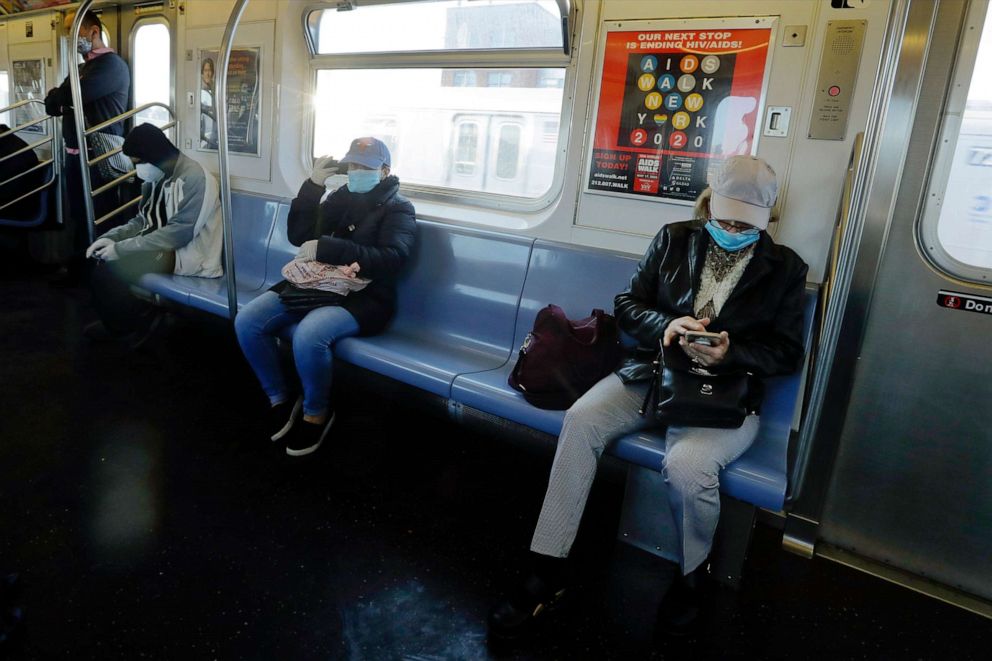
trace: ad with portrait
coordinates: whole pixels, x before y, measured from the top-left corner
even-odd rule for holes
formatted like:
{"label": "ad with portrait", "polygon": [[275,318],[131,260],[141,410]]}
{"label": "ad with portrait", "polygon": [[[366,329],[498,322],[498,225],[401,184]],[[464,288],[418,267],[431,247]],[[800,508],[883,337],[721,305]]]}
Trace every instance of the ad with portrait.
{"label": "ad with portrait", "polygon": [[622,29],[610,29],[606,34],[594,135],[589,161],[588,192],[689,202],[705,189],[710,166],[731,155],[753,153],[769,68],[774,19],[721,20],[700,19],[644,22],[640,29],[630,30],[636,23],[625,22]]}
{"label": "ad with portrait", "polygon": [[[29,60],[14,60],[11,64],[10,93],[11,104],[27,100],[44,100],[45,94],[45,74],[44,61],[39,58]],[[45,107],[40,104],[29,104],[18,108],[14,112],[14,125],[18,126],[45,116]],[[31,133],[45,135],[47,129],[44,122],[22,129],[22,133]]]}
{"label": "ad with portrait", "polygon": [[[260,69],[260,48],[239,48],[232,50],[228,67],[227,88],[227,111],[228,145],[230,153],[259,156],[261,113]],[[199,133],[198,148],[202,151],[212,151],[217,149],[216,86],[219,49],[199,51],[200,88],[198,97]]]}

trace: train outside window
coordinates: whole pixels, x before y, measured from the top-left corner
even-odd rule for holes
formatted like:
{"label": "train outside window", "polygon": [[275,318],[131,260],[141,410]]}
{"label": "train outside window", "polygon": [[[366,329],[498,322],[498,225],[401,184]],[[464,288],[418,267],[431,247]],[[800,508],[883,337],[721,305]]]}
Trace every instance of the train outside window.
{"label": "train outside window", "polygon": [[[442,195],[458,195],[459,191],[517,197],[524,201],[548,196],[554,184],[560,134],[548,135],[547,126],[560,124],[568,59],[562,50],[561,15],[557,2],[544,0],[468,4],[444,0],[358,7],[351,11],[315,10],[306,19],[314,73],[314,116],[312,156],[342,154],[353,135],[372,135],[385,141],[388,137],[377,132],[377,118],[386,115],[396,119],[390,139],[394,171],[402,173],[404,184]],[[520,120],[516,129],[505,129],[501,119],[511,116]],[[452,54],[465,53],[466,67],[452,66]],[[411,67],[402,60],[415,50],[419,66]],[[348,60],[361,53],[361,68]],[[461,123],[467,111],[473,116],[472,124]],[[518,66],[521,54],[528,54],[526,67]]]}

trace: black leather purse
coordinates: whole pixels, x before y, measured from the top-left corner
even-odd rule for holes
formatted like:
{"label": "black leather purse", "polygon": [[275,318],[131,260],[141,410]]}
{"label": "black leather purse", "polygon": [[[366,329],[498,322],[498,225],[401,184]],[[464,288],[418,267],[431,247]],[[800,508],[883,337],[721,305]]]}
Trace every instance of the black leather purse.
{"label": "black leather purse", "polygon": [[743,372],[714,374],[692,361],[678,343],[674,342],[668,347],[661,346],[654,364],[654,374],[640,411],[641,415],[646,415],[654,406],[654,415],[662,424],[692,427],[739,428],[749,413],[747,405],[750,374]]}

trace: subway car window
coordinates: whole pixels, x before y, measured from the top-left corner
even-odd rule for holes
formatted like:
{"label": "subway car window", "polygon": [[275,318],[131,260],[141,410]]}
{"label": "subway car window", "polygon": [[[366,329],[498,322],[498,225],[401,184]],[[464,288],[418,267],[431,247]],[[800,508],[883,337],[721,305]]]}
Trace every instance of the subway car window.
{"label": "subway car window", "polygon": [[316,54],[335,54],[380,52],[514,49],[558,49],[562,48],[561,14],[555,0],[534,0],[528,3],[517,0],[492,0],[486,3],[466,3],[461,0],[432,1],[372,6],[350,11],[322,10],[311,12],[307,24]]}
{"label": "subway car window", "polygon": [[[469,3],[442,0],[358,7],[351,11],[320,10],[309,13],[307,23],[315,70],[313,156],[344,154],[354,135],[373,135],[391,146],[393,167],[405,184],[430,189],[440,195],[456,195],[461,191],[521,198],[521,204],[547,196],[554,183],[568,56],[562,54],[561,14],[556,2],[547,0]],[[408,52],[418,51],[418,67],[409,67]],[[465,66],[458,66],[458,53],[465,53]],[[526,54],[527,67],[520,66],[521,54]]]}
{"label": "subway car window", "polygon": [[[171,37],[167,24],[160,22],[143,22],[136,27],[133,34],[133,70],[135,107],[154,102],[170,104],[171,64]],[[161,127],[169,121],[169,114],[164,108],[154,107],[137,114],[135,124],[149,122]]]}
{"label": "subway car window", "polygon": [[971,76],[956,143],[945,145],[945,149],[953,147],[953,154],[940,204],[939,216],[932,213],[925,223],[937,216],[936,236],[942,250],[936,250],[932,242],[927,243],[928,251],[940,266],[953,275],[972,280],[987,281],[992,273],[992,11],[985,18],[974,68]]}
{"label": "subway car window", "polygon": [[[6,107],[9,103],[9,91],[8,93],[9,79],[8,72],[5,70],[0,70],[0,107]],[[0,123],[8,123],[7,118],[8,113],[0,113]]]}

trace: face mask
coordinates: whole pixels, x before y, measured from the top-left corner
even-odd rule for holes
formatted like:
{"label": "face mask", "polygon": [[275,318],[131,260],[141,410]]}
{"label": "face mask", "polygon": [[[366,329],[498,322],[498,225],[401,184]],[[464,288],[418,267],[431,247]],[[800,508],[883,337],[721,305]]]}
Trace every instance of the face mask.
{"label": "face mask", "polygon": [[136,165],[137,176],[144,181],[153,183],[158,181],[164,177],[165,173],[157,167],[149,163],[140,163]]}
{"label": "face mask", "polygon": [[756,229],[745,230],[741,232],[733,233],[726,230],[718,224],[715,220],[711,220],[704,226],[716,244],[726,251],[735,252],[744,248],[758,241],[760,237],[760,231]]}
{"label": "face mask", "polygon": [[77,51],[79,54],[84,56],[91,52],[93,48],[93,44],[91,40],[82,36],[77,39]]}
{"label": "face mask", "polygon": [[356,193],[365,193],[373,189],[380,181],[380,170],[352,170],[348,172],[348,187],[351,192]]}

